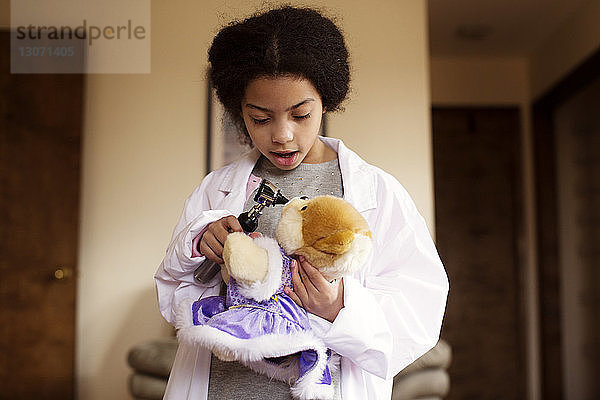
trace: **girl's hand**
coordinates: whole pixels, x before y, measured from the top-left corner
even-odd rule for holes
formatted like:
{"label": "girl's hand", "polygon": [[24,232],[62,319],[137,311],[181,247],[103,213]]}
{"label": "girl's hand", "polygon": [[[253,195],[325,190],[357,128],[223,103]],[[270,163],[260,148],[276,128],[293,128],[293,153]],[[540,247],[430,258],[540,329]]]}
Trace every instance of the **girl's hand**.
{"label": "girl's hand", "polygon": [[288,287],[285,288],[285,293],[297,303],[308,311],[329,321],[333,322],[344,305],[343,300],[344,287],[342,278],[329,283],[316,268],[306,261],[304,257],[300,256],[299,261],[293,260],[291,268],[294,290]]}
{"label": "girl's hand", "polygon": [[234,232],[244,232],[237,218],[232,215],[229,215],[218,220],[208,225],[206,230],[202,236],[197,249],[207,258],[219,264],[223,264],[222,254],[223,252],[223,246],[228,234]]}

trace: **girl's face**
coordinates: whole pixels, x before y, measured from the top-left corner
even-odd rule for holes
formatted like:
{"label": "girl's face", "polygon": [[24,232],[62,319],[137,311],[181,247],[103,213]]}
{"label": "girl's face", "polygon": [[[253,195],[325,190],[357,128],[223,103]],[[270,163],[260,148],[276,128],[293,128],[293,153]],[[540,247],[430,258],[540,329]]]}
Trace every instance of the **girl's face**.
{"label": "girl's face", "polygon": [[319,163],[332,160],[336,157],[336,153],[317,139],[323,113],[323,108],[321,98],[314,86],[309,80],[292,76],[282,76],[278,77],[264,77],[255,79],[248,84],[241,106],[244,122],[254,145],[273,165],[283,170],[292,170],[301,163]]}

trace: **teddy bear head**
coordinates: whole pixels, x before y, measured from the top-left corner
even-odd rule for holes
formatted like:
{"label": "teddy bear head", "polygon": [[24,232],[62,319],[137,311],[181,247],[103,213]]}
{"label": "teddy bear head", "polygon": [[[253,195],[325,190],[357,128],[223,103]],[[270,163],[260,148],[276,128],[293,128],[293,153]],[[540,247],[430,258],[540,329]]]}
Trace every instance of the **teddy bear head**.
{"label": "teddy bear head", "polygon": [[372,245],[372,238],[368,224],[362,215],[349,203],[341,198],[330,196],[318,196],[312,199],[302,198],[293,198],[282,210],[281,217],[276,230],[276,239],[287,254],[302,255],[328,279],[335,279],[354,272],[364,264],[370,252]]}

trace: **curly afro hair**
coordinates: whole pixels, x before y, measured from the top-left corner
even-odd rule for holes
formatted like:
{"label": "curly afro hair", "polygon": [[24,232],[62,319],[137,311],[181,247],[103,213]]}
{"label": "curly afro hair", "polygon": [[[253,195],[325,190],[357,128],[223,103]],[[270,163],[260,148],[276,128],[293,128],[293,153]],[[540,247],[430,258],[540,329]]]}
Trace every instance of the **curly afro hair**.
{"label": "curly afro hair", "polygon": [[208,52],[210,66],[208,77],[227,113],[240,130],[243,140],[249,142],[249,136],[242,118],[241,104],[247,85],[258,77],[292,75],[310,80],[320,95],[325,110],[329,112],[338,110],[349,89],[350,74],[347,48],[342,34],[334,22],[313,9],[286,6],[255,15],[240,22],[235,21],[226,26],[216,35]]}

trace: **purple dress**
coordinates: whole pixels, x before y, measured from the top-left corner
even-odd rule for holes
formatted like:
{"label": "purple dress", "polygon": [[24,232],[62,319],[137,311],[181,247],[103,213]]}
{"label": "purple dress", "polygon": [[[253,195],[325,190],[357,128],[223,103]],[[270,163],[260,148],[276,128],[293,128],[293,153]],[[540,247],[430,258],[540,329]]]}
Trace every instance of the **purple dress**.
{"label": "purple dress", "polygon": [[280,277],[279,285],[275,291],[267,300],[259,301],[242,294],[244,290],[234,278],[230,278],[226,296],[213,296],[204,298],[188,304],[186,313],[192,313],[184,317],[189,323],[180,325],[178,335],[180,340],[210,349],[216,356],[225,361],[238,361],[259,373],[290,383],[292,396],[299,399],[331,399],[333,395],[333,387],[328,363],[331,353],[320,339],[312,332],[306,311],[284,293],[284,286],[292,287],[291,272],[291,259],[277,245],[279,266],[269,265],[270,273],[278,273]]}

